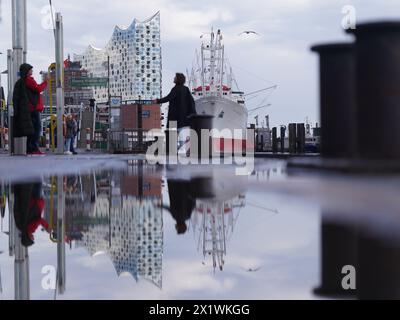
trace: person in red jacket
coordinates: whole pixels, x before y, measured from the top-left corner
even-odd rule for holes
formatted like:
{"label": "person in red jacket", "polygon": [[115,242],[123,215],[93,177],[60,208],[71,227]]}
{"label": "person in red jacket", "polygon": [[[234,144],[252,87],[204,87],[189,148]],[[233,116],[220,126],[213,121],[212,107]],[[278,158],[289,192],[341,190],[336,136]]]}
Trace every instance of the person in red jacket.
{"label": "person in red jacket", "polygon": [[34,134],[27,137],[27,153],[31,155],[44,155],[39,148],[39,141],[42,129],[40,113],[44,111],[44,106],[42,97],[41,93],[46,89],[47,85],[47,78],[40,85],[36,82],[32,75],[33,71],[33,67],[31,65],[24,63],[26,64],[21,65],[20,72],[21,70],[21,78],[24,78],[27,91],[29,108],[30,109],[32,122],[34,129]]}
{"label": "person in red jacket", "polygon": [[48,232],[50,231],[49,224],[44,218],[45,202],[42,190],[42,181],[27,183],[17,183],[12,186],[15,201],[14,206],[14,216],[16,227],[21,231],[21,244],[26,247],[32,246],[34,243],[34,234],[40,226]]}

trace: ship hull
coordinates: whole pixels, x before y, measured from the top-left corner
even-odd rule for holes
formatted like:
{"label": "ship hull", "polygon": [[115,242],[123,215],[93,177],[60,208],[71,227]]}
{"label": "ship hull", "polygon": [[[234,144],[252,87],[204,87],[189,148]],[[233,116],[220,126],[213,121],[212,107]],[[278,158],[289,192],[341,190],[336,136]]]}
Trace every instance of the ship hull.
{"label": "ship hull", "polygon": [[196,110],[198,114],[205,114],[213,116],[212,125],[213,130],[211,135],[212,139],[213,151],[219,153],[228,153],[235,152],[240,153],[252,147],[246,138],[247,130],[247,123],[248,113],[244,106],[226,98],[210,96],[212,97],[204,97],[196,100]]}

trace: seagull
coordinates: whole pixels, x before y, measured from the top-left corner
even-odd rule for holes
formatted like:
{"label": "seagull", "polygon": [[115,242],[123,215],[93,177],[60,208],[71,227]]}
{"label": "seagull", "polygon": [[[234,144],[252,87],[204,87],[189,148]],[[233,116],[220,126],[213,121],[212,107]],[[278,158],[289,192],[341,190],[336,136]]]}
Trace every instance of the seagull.
{"label": "seagull", "polygon": [[244,270],[248,272],[256,272],[262,268],[260,267],[256,267],[258,268],[241,268]]}
{"label": "seagull", "polygon": [[240,36],[244,34],[248,34],[246,35],[252,34],[259,35],[257,32],[253,31],[244,31],[238,35]]}

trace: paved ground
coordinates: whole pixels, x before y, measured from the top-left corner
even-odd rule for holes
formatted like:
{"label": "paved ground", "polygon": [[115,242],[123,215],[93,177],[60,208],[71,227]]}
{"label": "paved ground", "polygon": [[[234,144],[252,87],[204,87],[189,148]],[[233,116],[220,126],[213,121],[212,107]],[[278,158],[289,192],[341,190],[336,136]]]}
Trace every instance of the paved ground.
{"label": "paved ground", "polygon": [[80,154],[71,156],[50,154],[42,157],[10,156],[1,151],[0,156],[0,180],[25,180],[44,175],[63,174],[74,173],[78,172],[83,173],[98,169],[121,169],[127,166],[127,160],[134,160],[145,158],[139,155],[116,155],[97,153],[81,152]]}

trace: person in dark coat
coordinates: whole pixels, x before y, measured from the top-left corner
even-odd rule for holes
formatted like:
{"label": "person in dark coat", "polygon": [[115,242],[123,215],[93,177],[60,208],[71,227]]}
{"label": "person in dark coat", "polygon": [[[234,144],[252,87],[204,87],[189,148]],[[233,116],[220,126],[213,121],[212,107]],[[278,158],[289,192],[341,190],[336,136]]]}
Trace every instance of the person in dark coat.
{"label": "person in dark coat", "polygon": [[17,138],[30,136],[34,134],[34,129],[30,113],[28,96],[27,89],[25,82],[25,78],[28,73],[30,69],[28,65],[23,64],[20,68],[21,77],[15,84],[13,92],[14,119],[13,136]]}
{"label": "person in dark coat", "polygon": [[167,96],[163,98],[152,101],[157,104],[161,104],[169,102],[168,121],[167,128],[170,128],[170,121],[177,121],[177,128],[179,129],[190,126],[190,123],[188,117],[193,114],[196,114],[195,103],[192,95],[188,87],[185,86],[186,78],[182,73],[176,73],[174,80],[175,85]]}
{"label": "person in dark coat", "polygon": [[34,244],[34,237],[33,235],[40,225],[46,230],[49,231],[49,225],[45,219],[43,218],[45,203],[42,193],[42,182],[37,182],[35,183],[30,183],[14,184],[12,188],[15,200],[14,207],[14,217],[17,228],[21,231],[21,242],[23,246],[28,247]]}
{"label": "person in dark coat", "polygon": [[188,181],[168,179],[168,189],[169,193],[170,205],[168,209],[176,222],[176,227],[177,234],[182,234],[186,233],[187,229],[186,221],[190,219],[193,211],[195,207],[195,200],[190,195],[190,189],[191,183]]}
{"label": "person in dark coat", "polygon": [[75,141],[79,131],[78,125],[77,118],[76,114],[72,114],[73,133],[73,137],[71,138],[70,147],[69,151],[73,154],[76,155],[77,153],[74,147]]}
{"label": "person in dark coat", "polygon": [[27,153],[34,155],[44,155],[39,149],[39,143],[41,128],[40,112],[42,112],[44,108],[41,92],[44,91],[47,85],[47,80],[38,85],[32,76],[32,71],[33,67],[30,64],[24,63],[20,66],[20,79],[16,82],[13,95],[14,111],[14,120],[15,122],[14,137],[22,137],[27,136]]}

